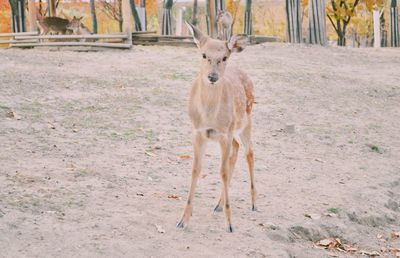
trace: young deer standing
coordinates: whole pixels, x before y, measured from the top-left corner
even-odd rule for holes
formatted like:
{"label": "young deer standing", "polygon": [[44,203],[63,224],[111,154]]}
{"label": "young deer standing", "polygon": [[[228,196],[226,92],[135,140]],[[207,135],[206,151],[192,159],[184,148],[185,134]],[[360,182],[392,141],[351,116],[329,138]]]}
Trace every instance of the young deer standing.
{"label": "young deer standing", "polygon": [[[79,35],[88,35],[92,34],[90,30],[82,23],[83,16],[79,18],[78,19],[75,15],[66,27],[74,33],[72,34]],[[94,42],[96,40],[90,39],[84,39],[80,41],[90,42]]]}
{"label": "young deer standing", "polygon": [[191,185],[185,209],[177,228],[183,228],[188,222],[193,210],[193,197],[201,169],[201,165],[207,140],[218,141],[221,149],[221,163],[220,172],[223,184],[220,199],[214,211],[224,211],[227,231],[232,233],[231,212],[228,190],[237,157],[239,146],[243,146],[245,150],[250,177],[250,182],[252,210],[256,210],[255,205],[256,194],[253,169],[254,161],[251,137],[251,113],[254,100],[253,91],[253,85],[250,79],[242,70],[226,65],[232,52],[241,52],[247,42],[247,37],[233,36],[229,42],[212,39],[204,35],[193,25],[187,24],[202,55],[203,59],[200,73],[193,84],[190,96],[189,109],[189,115],[193,125],[193,134],[192,138],[194,150],[194,156]]}

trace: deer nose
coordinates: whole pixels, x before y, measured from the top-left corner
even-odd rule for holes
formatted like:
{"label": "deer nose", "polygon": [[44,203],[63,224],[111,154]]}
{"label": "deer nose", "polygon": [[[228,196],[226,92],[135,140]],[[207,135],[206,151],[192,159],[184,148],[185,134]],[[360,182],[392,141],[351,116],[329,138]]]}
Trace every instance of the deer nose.
{"label": "deer nose", "polygon": [[208,76],[208,78],[211,83],[215,83],[218,79],[218,74],[214,73],[210,73]]}

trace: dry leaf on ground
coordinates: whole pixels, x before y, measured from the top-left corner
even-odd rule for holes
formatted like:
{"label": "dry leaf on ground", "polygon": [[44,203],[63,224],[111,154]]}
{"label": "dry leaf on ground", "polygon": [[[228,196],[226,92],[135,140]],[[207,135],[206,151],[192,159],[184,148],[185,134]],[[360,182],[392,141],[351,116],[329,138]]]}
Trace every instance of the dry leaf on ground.
{"label": "dry leaf on ground", "polygon": [[373,257],[376,256],[380,256],[380,253],[377,251],[370,251],[360,250],[359,253],[365,255]]}
{"label": "dry leaf on ground", "polygon": [[145,154],[149,156],[154,157],[157,155],[149,151],[145,151]]}
{"label": "dry leaf on ground", "polygon": [[179,200],[182,198],[177,195],[171,194],[169,195],[168,196],[169,199],[174,199]]}
{"label": "dry leaf on ground", "polygon": [[337,248],[343,249],[340,239],[336,238],[326,238],[321,240],[316,243],[318,246],[323,247],[326,249],[339,249]]}
{"label": "dry leaf on ground", "polygon": [[320,214],[311,213],[309,214],[305,214],[304,216],[313,220],[318,220],[322,217],[321,216]]}
{"label": "dry leaf on ground", "polygon": [[189,159],[192,157],[190,155],[184,154],[182,155],[180,155],[179,158],[182,159]]}
{"label": "dry leaf on ground", "polygon": [[396,239],[400,237],[400,232],[392,232],[391,235],[391,239],[393,239],[391,240]]}
{"label": "dry leaf on ground", "polygon": [[160,225],[155,224],[157,231],[162,234],[165,233],[165,229]]}
{"label": "dry leaf on ground", "polygon": [[49,129],[55,129],[56,128],[54,124],[50,122],[48,122],[47,125]]}

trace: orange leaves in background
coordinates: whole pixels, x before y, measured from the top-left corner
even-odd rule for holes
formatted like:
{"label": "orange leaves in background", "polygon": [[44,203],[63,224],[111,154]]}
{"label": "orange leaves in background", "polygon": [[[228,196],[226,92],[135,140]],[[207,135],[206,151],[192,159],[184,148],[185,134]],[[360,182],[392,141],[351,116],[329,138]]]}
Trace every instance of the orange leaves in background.
{"label": "orange leaves in background", "polygon": [[11,19],[10,8],[8,0],[0,0],[0,33],[11,32]]}
{"label": "orange leaves in background", "polygon": [[147,0],[146,3],[146,8],[147,16],[157,16],[157,1],[155,0]]}

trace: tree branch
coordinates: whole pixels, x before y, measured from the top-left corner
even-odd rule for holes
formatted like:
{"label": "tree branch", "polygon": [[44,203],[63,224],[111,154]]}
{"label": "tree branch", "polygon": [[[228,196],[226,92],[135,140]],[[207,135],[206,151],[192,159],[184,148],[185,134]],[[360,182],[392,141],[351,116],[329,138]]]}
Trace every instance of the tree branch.
{"label": "tree branch", "polygon": [[334,23],[334,22],[328,13],[327,16],[331,23],[338,35],[339,33],[338,29]]}

